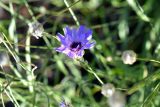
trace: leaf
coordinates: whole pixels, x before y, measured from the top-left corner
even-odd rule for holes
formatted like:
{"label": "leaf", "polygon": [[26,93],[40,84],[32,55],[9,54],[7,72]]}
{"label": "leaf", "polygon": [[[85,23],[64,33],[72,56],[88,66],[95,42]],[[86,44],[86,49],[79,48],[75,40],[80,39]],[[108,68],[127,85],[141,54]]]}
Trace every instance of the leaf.
{"label": "leaf", "polygon": [[148,96],[145,100],[142,105],[142,107],[151,107],[149,106],[151,102],[154,98],[155,98],[156,94],[157,96],[160,89],[160,81],[153,90]]}
{"label": "leaf", "polygon": [[160,79],[160,70],[157,71],[151,75],[145,78],[141,81],[132,87],[127,91],[127,95],[128,93],[129,95],[140,89],[142,87],[143,87],[148,84],[152,81],[154,81],[158,79]]}

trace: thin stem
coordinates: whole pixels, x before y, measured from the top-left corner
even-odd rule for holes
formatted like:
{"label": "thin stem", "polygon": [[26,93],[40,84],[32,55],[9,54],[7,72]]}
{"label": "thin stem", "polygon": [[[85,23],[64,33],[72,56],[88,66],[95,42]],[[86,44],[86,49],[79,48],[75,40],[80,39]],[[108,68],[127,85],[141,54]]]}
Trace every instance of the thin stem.
{"label": "thin stem", "polygon": [[70,5],[70,6],[59,12],[58,12],[57,16],[61,15],[62,14],[68,10],[68,8],[70,8],[77,4],[77,3],[81,1],[82,0],[79,0],[75,2]]}
{"label": "thin stem", "polygon": [[[17,101],[14,96],[13,97],[12,91],[10,87],[10,86],[12,82],[12,81],[8,79],[6,75],[5,74],[5,78],[7,82],[7,83],[3,88],[1,91],[2,94],[5,90],[9,90],[9,93],[13,100],[17,106],[18,107],[20,107]],[[1,65],[2,70],[4,71],[3,67]]]}
{"label": "thin stem", "polygon": [[93,70],[88,64],[87,66],[89,70],[87,71],[91,73],[93,74],[94,74],[94,75],[97,79],[103,86],[104,83],[103,82]]}
{"label": "thin stem", "polygon": [[147,61],[151,62],[158,63],[160,64],[160,61],[154,60],[154,59],[142,58],[137,58],[137,60],[143,61]]}
{"label": "thin stem", "polygon": [[48,37],[52,37],[57,40],[59,39],[57,37],[50,34],[46,32],[43,32],[44,35]]}
{"label": "thin stem", "polygon": [[144,101],[141,107],[147,107],[145,106],[150,105],[148,104],[152,102],[151,101],[155,98],[153,97],[157,96],[160,89],[160,82],[159,82],[152,91],[147,97]]}
{"label": "thin stem", "polygon": [[[38,49],[36,48],[41,49],[45,49],[43,50],[49,49],[45,46],[38,46],[30,45],[30,48],[34,48]],[[22,44],[18,44],[19,47],[26,47],[26,45]],[[4,42],[5,42],[9,44],[15,44],[10,42],[4,40]],[[52,36],[55,38],[57,37]],[[2,50],[4,49],[0,49],[1,50]],[[19,52],[18,54],[20,54]]]}
{"label": "thin stem", "polygon": [[26,58],[25,56],[26,59],[27,64],[28,62],[27,68],[30,72],[31,70],[31,63],[30,50],[30,35],[27,35],[26,42],[26,48],[25,46],[26,53]]}
{"label": "thin stem", "polygon": [[17,106],[17,107],[21,107],[20,106],[17,101],[13,95],[12,91],[9,85],[8,88],[8,89],[11,96],[13,100]]}
{"label": "thin stem", "polygon": [[[19,53],[18,42],[18,38],[16,34],[14,33],[16,29],[16,24],[15,11],[14,10],[12,1],[10,1],[9,4],[10,8],[10,12],[12,16],[12,17],[9,28],[9,35],[12,41],[13,39],[14,43],[14,46],[16,53]],[[21,67],[17,64],[17,67],[19,71],[21,71]],[[19,63],[20,61],[20,59],[17,55],[16,58]]]}
{"label": "thin stem", "polygon": [[14,99],[10,89],[9,88],[9,92],[6,90],[4,90],[6,94],[12,102],[13,103],[15,107],[20,107],[17,101],[14,100],[16,99]]}
{"label": "thin stem", "polygon": [[17,61],[16,57],[11,50],[7,44],[3,41],[2,41],[5,46],[11,54],[15,61],[18,62],[18,59]]}
{"label": "thin stem", "polygon": [[30,7],[27,2],[28,1],[24,0],[25,4],[26,8],[27,6],[28,11],[31,16],[34,22],[35,20],[36,22],[36,19],[31,9],[30,8]]}
{"label": "thin stem", "polygon": [[70,7],[67,1],[68,0],[64,0],[64,2],[72,16],[75,21],[78,27],[80,24],[72,9]]}
{"label": "thin stem", "polygon": [[[14,14],[14,15],[25,22],[26,23],[28,24],[30,21],[21,15],[17,13]],[[7,11],[10,12],[10,11],[9,7],[4,4],[4,3],[0,1],[0,7],[1,7]]]}
{"label": "thin stem", "polygon": [[31,37],[28,33],[26,40],[26,48],[25,46],[26,53],[25,58],[27,63],[28,63],[26,67],[29,71],[28,73],[27,71],[27,78],[29,82],[29,88],[30,92],[33,92],[33,86],[32,82],[33,80],[33,76],[31,70],[31,62],[30,49],[30,41]]}
{"label": "thin stem", "polygon": [[[2,93],[3,95],[2,88],[1,89],[1,98],[2,106],[5,107],[3,97]],[[1,87],[3,86],[4,85],[0,84]]]}
{"label": "thin stem", "polygon": [[[9,93],[5,90],[4,90],[6,94],[9,98],[14,105],[14,102],[12,98]],[[16,105],[15,105],[16,107],[18,106]]]}
{"label": "thin stem", "polygon": [[82,65],[85,69],[96,77],[96,78],[101,84],[101,85],[105,84],[103,82],[99,77],[89,65],[84,61],[77,59],[80,63],[81,65],[82,63]]}
{"label": "thin stem", "polygon": [[[3,43],[9,52],[12,56],[16,62],[17,63],[25,70],[28,71],[21,63],[19,63],[16,57],[19,57],[17,55],[12,52],[10,48],[3,39],[2,41]],[[2,32],[3,37],[5,37],[6,39],[6,37]]]}

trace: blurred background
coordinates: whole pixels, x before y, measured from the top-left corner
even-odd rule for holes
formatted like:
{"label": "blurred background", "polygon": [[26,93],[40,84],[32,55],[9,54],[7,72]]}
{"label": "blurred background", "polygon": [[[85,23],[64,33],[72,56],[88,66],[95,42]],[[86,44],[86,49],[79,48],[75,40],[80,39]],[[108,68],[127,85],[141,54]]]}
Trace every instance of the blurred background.
{"label": "blurred background", "polygon": [[[0,74],[0,85],[1,91],[0,100],[1,98],[0,107],[58,107],[61,102],[65,102],[72,107],[124,107],[123,104],[119,106],[114,106],[115,102],[120,102],[118,98],[113,102],[101,94],[101,89],[102,85],[97,80],[94,75],[90,73],[78,62],[69,58],[63,54],[57,52],[53,49],[61,44],[55,39],[57,32],[64,34],[62,29],[66,26],[77,26],[72,15],[70,13],[63,0],[0,0],[0,63],[1,67]],[[93,30],[93,38],[96,42],[95,48],[85,51],[84,59],[104,83],[109,83],[113,84],[116,90],[121,92],[125,97],[125,107],[160,107],[160,68],[159,70],[160,62],[158,61],[160,58],[160,36],[160,0],[67,0],[68,3],[81,25],[84,25]],[[125,65],[121,59],[122,52],[126,50],[133,50],[137,55],[137,61],[131,65]],[[40,25],[36,28],[40,34],[43,33],[38,39],[29,32],[29,24],[37,21]],[[31,72],[25,70],[29,68]],[[32,89],[29,87],[33,85]],[[121,95],[120,98],[124,98]],[[110,104],[111,101],[113,105]]]}

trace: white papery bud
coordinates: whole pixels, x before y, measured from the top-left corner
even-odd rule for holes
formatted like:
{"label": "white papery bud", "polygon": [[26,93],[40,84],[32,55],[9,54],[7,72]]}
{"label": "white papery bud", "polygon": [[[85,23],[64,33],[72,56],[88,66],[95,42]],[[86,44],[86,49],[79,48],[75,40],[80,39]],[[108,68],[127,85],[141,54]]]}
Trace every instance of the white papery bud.
{"label": "white papery bud", "polygon": [[122,53],[122,57],[121,57],[124,64],[128,64],[131,65],[136,62],[136,58],[137,56],[135,52],[131,50],[127,50]]}
{"label": "white papery bud", "polygon": [[108,84],[104,84],[102,87],[101,92],[104,96],[108,97],[112,96],[115,91],[115,87],[110,83],[106,83]]}
{"label": "white papery bud", "polygon": [[110,107],[125,107],[126,99],[125,100],[125,95],[122,93],[118,91],[115,91],[115,93],[113,93],[113,95],[108,98],[108,103]]}

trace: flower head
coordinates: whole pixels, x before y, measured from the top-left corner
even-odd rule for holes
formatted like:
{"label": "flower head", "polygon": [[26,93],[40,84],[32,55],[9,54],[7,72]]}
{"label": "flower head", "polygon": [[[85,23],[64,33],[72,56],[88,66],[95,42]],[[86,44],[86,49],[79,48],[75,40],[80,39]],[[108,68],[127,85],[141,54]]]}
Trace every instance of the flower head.
{"label": "flower head", "polygon": [[57,48],[56,47],[56,51],[61,52],[67,55],[71,58],[79,58],[83,57],[84,53],[84,49],[88,49],[92,48],[95,44],[95,42],[90,40],[92,39],[92,30],[87,28],[86,27],[81,25],[79,28],[69,28],[68,26],[63,29],[64,31],[64,37],[62,34],[58,33],[58,38],[61,43],[61,46]]}

